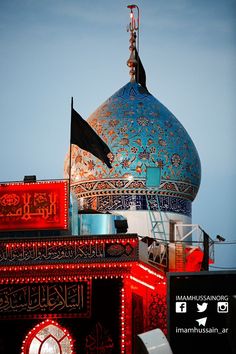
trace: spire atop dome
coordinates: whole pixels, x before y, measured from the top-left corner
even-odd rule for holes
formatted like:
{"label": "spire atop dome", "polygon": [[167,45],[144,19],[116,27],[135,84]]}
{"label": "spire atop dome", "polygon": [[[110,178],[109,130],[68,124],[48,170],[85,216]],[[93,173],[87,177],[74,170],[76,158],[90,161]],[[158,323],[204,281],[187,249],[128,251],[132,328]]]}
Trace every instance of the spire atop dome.
{"label": "spire atop dome", "polygon": [[[128,5],[130,6],[126,6],[130,9],[130,22],[128,26],[127,27],[127,32],[130,32],[130,41],[129,39],[130,44],[129,48],[130,52],[130,56],[127,62],[127,64],[130,68],[130,70],[131,82],[135,82],[139,84],[145,89],[147,90],[146,83],[146,74],[138,53],[139,49],[139,10],[138,6],[134,5]],[[137,17],[135,17],[133,9],[137,9]],[[137,40],[137,45],[136,42],[136,38]]]}
{"label": "spire atop dome", "polygon": [[[131,82],[137,81],[136,80],[136,70],[135,70],[137,66],[136,51],[136,43],[137,33],[139,30],[139,9],[137,5],[129,5],[126,7],[130,9],[130,22],[127,28],[127,32],[130,32],[130,41],[129,39],[130,44],[129,48],[130,52],[130,56],[127,62],[127,64],[130,69]],[[137,16],[135,19],[134,9],[138,10],[137,11]]]}

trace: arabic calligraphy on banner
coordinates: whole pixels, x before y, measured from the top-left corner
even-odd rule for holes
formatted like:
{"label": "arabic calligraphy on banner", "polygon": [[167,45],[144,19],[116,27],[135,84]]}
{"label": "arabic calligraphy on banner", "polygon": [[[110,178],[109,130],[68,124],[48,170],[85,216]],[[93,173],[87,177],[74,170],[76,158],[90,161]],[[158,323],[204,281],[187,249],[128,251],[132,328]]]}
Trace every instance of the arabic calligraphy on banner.
{"label": "arabic calligraphy on banner", "polygon": [[25,183],[21,182],[17,183],[8,183],[0,185],[0,231],[13,231],[28,230],[51,229],[62,229],[64,230],[68,228],[68,182],[64,180],[58,181],[44,181],[29,183]]}
{"label": "arabic calligraphy on banner", "polygon": [[34,317],[51,314],[57,317],[69,315],[68,317],[90,317],[90,288],[91,286],[90,281],[80,281],[75,283],[33,284],[0,285],[0,315],[14,316],[17,315],[34,315]]}
{"label": "arabic calligraphy on banner", "polygon": [[123,239],[100,239],[99,243],[95,240],[87,238],[80,238],[80,240],[63,240],[63,239],[55,241],[51,240],[45,241],[32,241],[27,239],[27,242],[17,241],[10,242],[8,241],[2,241],[0,244],[0,265],[27,264],[39,264],[47,262],[49,264],[57,263],[59,261],[65,263],[69,263],[72,261],[78,263],[87,261],[91,262],[104,261],[112,261],[116,260],[123,261],[134,261],[138,259],[138,241],[137,237],[133,237],[123,236]]}

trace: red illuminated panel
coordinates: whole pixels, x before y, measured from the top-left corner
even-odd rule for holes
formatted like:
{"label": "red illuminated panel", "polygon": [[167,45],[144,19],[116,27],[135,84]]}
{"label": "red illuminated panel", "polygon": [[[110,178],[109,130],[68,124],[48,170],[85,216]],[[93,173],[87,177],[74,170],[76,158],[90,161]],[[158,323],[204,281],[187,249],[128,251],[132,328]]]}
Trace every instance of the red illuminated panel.
{"label": "red illuminated panel", "polygon": [[45,182],[25,183],[9,183],[0,185],[0,231],[40,230],[41,229],[68,229],[68,181],[43,181]]}

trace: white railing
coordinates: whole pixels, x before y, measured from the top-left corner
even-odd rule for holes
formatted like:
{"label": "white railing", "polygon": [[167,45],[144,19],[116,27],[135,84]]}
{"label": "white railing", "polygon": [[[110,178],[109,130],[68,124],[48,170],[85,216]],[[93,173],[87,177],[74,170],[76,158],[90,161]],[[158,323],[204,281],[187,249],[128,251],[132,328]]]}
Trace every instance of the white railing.
{"label": "white railing", "polygon": [[[148,246],[148,261],[154,265],[162,270],[167,270],[170,265],[170,256],[171,258],[170,249],[172,245],[176,250],[176,245],[180,245],[187,251],[183,253],[183,265],[186,258],[190,253],[199,248],[203,253],[204,251],[204,234],[208,236],[205,239],[208,243],[209,255],[210,260],[214,261],[214,242],[198,224],[188,224],[176,223],[174,226],[174,240],[172,241],[168,240],[166,241],[155,239],[148,237],[146,242]],[[174,262],[178,261],[176,258]],[[176,253],[174,250],[174,254]]]}
{"label": "white railing", "polygon": [[203,252],[204,250],[204,233],[207,235],[209,243],[209,258],[214,261],[214,240],[210,238],[210,236],[206,234],[206,232],[202,229],[200,225],[196,224],[188,224],[176,223],[174,226],[174,238],[175,242],[182,242],[186,245],[190,245],[194,247],[199,247]]}

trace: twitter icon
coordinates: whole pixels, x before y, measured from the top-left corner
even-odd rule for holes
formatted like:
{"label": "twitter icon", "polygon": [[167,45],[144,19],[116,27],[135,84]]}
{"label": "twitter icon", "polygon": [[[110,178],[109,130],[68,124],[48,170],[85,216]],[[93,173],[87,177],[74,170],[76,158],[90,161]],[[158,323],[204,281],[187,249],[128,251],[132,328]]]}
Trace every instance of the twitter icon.
{"label": "twitter icon", "polygon": [[199,304],[197,302],[197,311],[199,312],[203,312],[207,309],[208,303],[204,302],[205,303]]}

